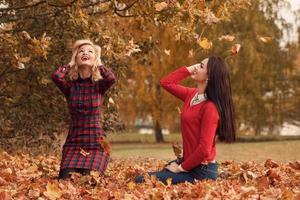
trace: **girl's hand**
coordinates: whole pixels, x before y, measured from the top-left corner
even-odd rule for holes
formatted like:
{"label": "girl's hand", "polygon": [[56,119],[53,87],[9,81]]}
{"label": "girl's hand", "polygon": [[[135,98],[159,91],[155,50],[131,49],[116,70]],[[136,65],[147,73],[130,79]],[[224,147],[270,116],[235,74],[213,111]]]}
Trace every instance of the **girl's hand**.
{"label": "girl's hand", "polygon": [[75,50],[72,55],[71,59],[69,63],[70,67],[71,67],[75,66],[76,62],[76,58],[77,52],[79,50]]}
{"label": "girl's hand", "polygon": [[188,71],[192,74],[196,72],[201,66],[201,64],[199,63],[192,65],[188,67],[187,68]]}

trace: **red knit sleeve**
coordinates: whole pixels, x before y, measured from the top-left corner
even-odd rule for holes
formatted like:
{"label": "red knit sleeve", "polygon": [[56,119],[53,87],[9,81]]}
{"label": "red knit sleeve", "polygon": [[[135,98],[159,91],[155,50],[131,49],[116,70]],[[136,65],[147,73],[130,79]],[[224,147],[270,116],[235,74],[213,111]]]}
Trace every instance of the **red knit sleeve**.
{"label": "red knit sleeve", "polygon": [[68,96],[70,91],[70,82],[69,82],[66,80],[65,79],[66,75],[69,71],[70,70],[70,66],[68,65],[61,65],[56,71],[52,73],[52,79],[57,86],[64,94],[64,95]]}
{"label": "red knit sleeve", "polygon": [[160,80],[160,85],[169,92],[175,96],[183,101],[185,100],[188,94],[190,88],[180,85],[179,82],[190,75],[190,73],[187,69],[186,67],[182,67],[164,77]]}
{"label": "red knit sleeve", "polygon": [[196,149],[189,157],[185,159],[181,165],[184,170],[188,171],[194,168],[202,163],[206,161],[209,161],[209,157],[211,154],[215,140],[216,132],[218,125],[219,115],[217,110],[215,106],[212,102],[209,102],[204,105],[203,110],[201,121],[200,134],[201,134],[199,138],[198,145]]}
{"label": "red knit sleeve", "polygon": [[116,82],[116,78],[114,74],[111,69],[108,68],[103,66],[100,66],[98,67],[103,78],[103,79],[99,81],[100,91],[100,93],[105,94],[106,91]]}

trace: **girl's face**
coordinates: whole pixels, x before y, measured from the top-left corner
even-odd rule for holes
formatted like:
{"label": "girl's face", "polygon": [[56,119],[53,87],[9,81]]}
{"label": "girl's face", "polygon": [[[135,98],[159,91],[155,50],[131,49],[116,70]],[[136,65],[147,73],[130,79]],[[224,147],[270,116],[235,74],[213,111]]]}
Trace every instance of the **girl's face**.
{"label": "girl's face", "polygon": [[191,78],[198,82],[206,82],[208,80],[207,67],[208,62],[208,58],[207,58],[203,60],[202,60],[198,67],[196,68],[195,69],[191,76]]}
{"label": "girl's face", "polygon": [[96,58],[96,54],[94,49],[91,45],[87,44],[80,46],[77,52],[76,61],[78,67],[83,67],[87,66],[92,67],[95,63]]}

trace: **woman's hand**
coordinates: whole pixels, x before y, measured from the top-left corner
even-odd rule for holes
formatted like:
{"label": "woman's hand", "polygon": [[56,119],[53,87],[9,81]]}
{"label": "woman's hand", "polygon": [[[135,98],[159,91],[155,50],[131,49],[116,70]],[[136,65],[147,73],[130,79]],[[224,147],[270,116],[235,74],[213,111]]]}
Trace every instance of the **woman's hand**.
{"label": "woman's hand", "polygon": [[77,52],[79,50],[75,50],[72,55],[71,59],[69,63],[70,67],[71,67],[75,66],[76,62],[76,58]]}
{"label": "woman's hand", "polygon": [[201,66],[201,64],[199,63],[192,65],[188,67],[187,68],[188,71],[192,74],[196,72]]}
{"label": "woman's hand", "polygon": [[173,162],[171,163],[165,167],[166,169],[174,173],[179,173],[183,171],[180,171],[179,166],[176,162],[175,162]]}

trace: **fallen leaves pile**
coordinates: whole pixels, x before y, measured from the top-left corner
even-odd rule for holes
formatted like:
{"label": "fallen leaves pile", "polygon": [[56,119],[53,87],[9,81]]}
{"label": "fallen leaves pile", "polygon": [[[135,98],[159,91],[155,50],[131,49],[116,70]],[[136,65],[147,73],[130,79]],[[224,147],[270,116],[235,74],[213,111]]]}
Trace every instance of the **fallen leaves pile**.
{"label": "fallen leaves pile", "polygon": [[294,162],[282,164],[269,160],[262,164],[251,162],[238,163],[231,161],[221,163],[219,168],[220,176],[217,181],[199,181],[193,184],[187,183],[175,185],[165,185],[151,177],[147,177],[145,183],[141,184],[135,184],[134,179],[137,174],[160,169],[166,164],[165,161],[153,159],[134,158],[130,159],[112,159],[104,177],[95,172],[88,176],[82,176],[78,174],[73,174],[71,179],[58,181],[57,178],[59,170],[59,157],[53,156],[40,156],[34,157],[27,154],[19,155],[12,155],[2,151],[0,154],[0,200],[19,199],[37,199],[41,200],[46,199],[54,200],[59,199],[82,199],[86,200],[101,199],[284,199],[289,200],[296,199],[300,199],[300,162]]}

